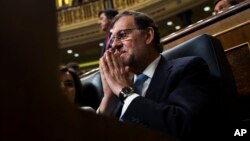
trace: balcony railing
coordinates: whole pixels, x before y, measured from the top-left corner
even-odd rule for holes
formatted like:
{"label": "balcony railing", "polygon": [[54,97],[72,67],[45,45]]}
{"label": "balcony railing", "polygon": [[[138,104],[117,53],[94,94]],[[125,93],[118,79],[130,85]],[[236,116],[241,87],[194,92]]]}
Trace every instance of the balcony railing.
{"label": "balcony railing", "polygon": [[74,6],[70,7],[62,8],[59,10],[58,11],[58,22],[59,28],[65,26],[75,24],[81,22],[92,21],[90,20],[97,19],[98,17],[98,15],[99,11],[110,8],[113,8],[119,11],[120,10],[125,9],[132,6],[139,4],[146,1],[151,1],[149,0],[109,0],[111,1],[103,0],[100,0],[89,3],[86,3],[78,6]]}

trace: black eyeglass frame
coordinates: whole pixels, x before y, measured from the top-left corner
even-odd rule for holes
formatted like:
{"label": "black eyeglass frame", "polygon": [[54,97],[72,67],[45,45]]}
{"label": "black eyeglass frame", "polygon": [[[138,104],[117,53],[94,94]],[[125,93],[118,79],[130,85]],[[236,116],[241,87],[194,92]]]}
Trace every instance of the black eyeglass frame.
{"label": "black eyeglass frame", "polygon": [[[125,40],[129,37],[128,34],[130,33],[134,30],[143,30],[145,29],[137,28],[130,28],[126,29],[123,29],[118,31],[115,36],[112,36],[112,32],[111,35],[109,43],[111,46],[115,40],[119,40],[117,41],[121,42]],[[130,30],[131,32],[129,32]]]}

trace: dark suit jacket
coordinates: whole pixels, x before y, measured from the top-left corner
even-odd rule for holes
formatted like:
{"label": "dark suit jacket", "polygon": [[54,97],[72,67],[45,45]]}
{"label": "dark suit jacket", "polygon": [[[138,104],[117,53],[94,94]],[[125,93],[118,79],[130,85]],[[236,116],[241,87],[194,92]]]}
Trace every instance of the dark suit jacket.
{"label": "dark suit jacket", "polygon": [[152,128],[159,131],[164,132],[182,139],[188,139],[192,140],[200,135],[205,135],[209,131],[211,135],[216,129],[213,125],[217,121],[216,114],[217,99],[215,98],[216,92],[216,83],[210,75],[208,67],[203,59],[196,57],[185,57],[170,61],[165,60],[162,56],[146,93],[145,98],[139,96],[132,101],[122,118],[125,121],[133,122],[146,127]]}

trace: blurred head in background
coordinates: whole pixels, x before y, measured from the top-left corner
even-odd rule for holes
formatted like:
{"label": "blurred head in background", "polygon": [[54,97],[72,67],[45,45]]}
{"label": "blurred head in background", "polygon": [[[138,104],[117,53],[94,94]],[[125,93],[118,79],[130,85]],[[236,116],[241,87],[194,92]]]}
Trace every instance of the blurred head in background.
{"label": "blurred head in background", "polygon": [[98,15],[99,18],[98,23],[103,31],[108,32],[109,32],[109,27],[112,20],[118,13],[118,11],[112,9],[108,9],[106,10],[100,11]]}
{"label": "blurred head in background", "polygon": [[236,4],[240,2],[239,0],[215,0],[214,3],[215,4],[214,9],[214,10],[217,14],[218,12],[228,8],[231,6]]}
{"label": "blurred head in background", "polygon": [[82,86],[79,77],[76,72],[72,69],[65,66],[60,66],[60,73],[61,87],[63,92],[68,98],[70,102],[80,105],[83,105],[82,101],[81,103],[82,97],[81,99],[82,91]]}

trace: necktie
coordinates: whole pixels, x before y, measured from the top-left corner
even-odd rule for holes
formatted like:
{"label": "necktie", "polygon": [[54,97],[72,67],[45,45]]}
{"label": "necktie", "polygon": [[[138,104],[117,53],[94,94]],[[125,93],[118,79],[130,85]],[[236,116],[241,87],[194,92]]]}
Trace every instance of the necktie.
{"label": "necktie", "polygon": [[135,84],[135,92],[141,95],[142,93],[142,88],[144,83],[148,78],[148,76],[144,74],[139,74],[136,79]]}

